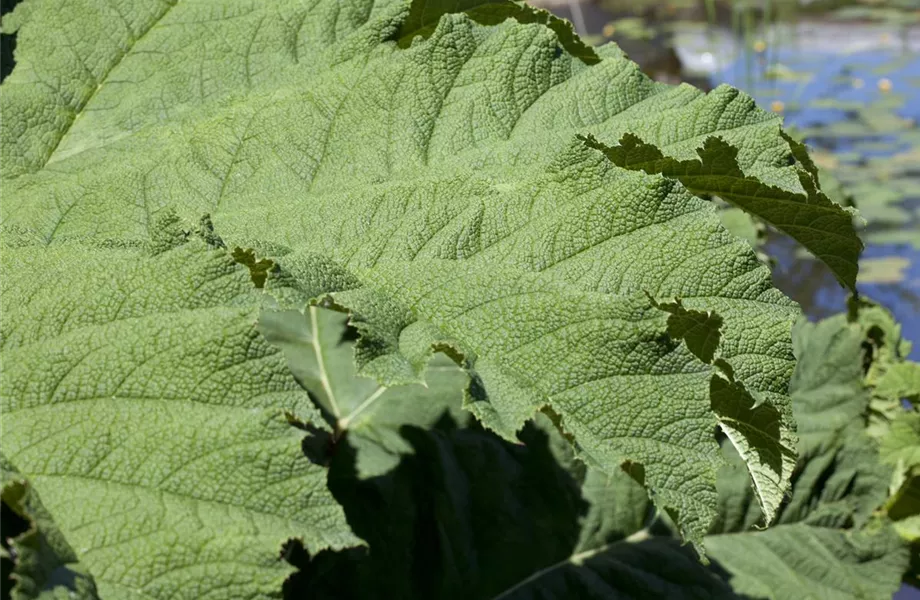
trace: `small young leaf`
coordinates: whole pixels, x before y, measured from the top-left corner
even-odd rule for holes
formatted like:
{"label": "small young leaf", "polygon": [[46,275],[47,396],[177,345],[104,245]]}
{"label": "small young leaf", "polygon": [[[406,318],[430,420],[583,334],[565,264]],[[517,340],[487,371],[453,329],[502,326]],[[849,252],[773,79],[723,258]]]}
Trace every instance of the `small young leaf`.
{"label": "small young leaf", "polygon": [[485,25],[497,25],[510,18],[522,23],[538,23],[546,26],[557,35],[561,46],[572,55],[589,66],[601,61],[595,50],[577,35],[571,22],[557,17],[546,10],[535,8],[525,3],[511,0],[413,0],[407,18],[400,28],[398,35],[399,47],[408,48],[416,35],[427,39],[434,30],[443,14],[464,13],[475,22]]}

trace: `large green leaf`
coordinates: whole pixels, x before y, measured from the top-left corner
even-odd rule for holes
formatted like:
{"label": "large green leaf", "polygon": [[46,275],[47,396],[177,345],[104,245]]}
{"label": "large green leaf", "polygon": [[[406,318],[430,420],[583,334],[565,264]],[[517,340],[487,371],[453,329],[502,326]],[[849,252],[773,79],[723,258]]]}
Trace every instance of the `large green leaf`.
{"label": "large green leaf", "polygon": [[[18,30],[17,68],[3,85],[3,224],[54,244],[75,236],[130,243],[146,239],[151,222],[170,206],[189,221],[209,212],[224,239],[272,258],[304,293],[294,309],[303,311],[303,298],[337,292],[330,300],[351,310],[364,339],[358,348],[358,374],[372,376],[382,385],[421,381],[432,347],[449,349],[472,376],[466,406],[489,428],[511,440],[535,412],[549,406],[586,461],[612,475],[625,462],[642,467],[643,482],[658,505],[676,516],[687,538],[699,541],[716,513],[715,479],[723,459],[712,433],[719,426],[740,450],[768,520],[777,512],[792,473],[795,446],[786,386],[793,366],[789,329],[798,309],[771,286],[769,273],[746,244],[724,230],[712,205],[694,195],[675,173],[648,173],[619,166],[575,137],[586,134],[611,147],[631,133],[673,161],[697,160],[698,152],[720,138],[743,177],[803,199],[817,182],[799,148],[781,134],[780,121],[737,90],[722,86],[707,95],[689,86],[670,87],[650,81],[612,45],[597,50],[596,65],[560,50],[559,27],[510,20],[492,27],[475,22],[459,4],[426,3],[438,26],[403,49],[396,40],[413,12],[408,3],[348,0],[150,4],[141,0],[110,5],[26,0],[3,26]],[[679,299],[684,307],[720,321],[718,341],[703,352],[668,335],[668,314],[656,307]],[[820,220],[808,227],[850,235]]]}
{"label": "large green leaf", "polygon": [[230,588],[234,598],[265,598],[277,595],[291,568],[278,558],[285,540],[297,536],[312,552],[358,544],[326,486],[326,470],[309,462],[300,451],[303,433],[290,424],[284,414],[323,426],[322,420],[288,370],[281,351],[267,343],[255,329],[263,294],[253,286],[248,272],[222,250],[210,250],[203,242],[193,240],[170,249],[168,244],[152,244],[153,256],[142,249],[108,248],[67,242],[46,248],[29,245],[2,248],[2,376],[3,450],[36,488],[81,561],[93,572],[102,598],[226,598]]}

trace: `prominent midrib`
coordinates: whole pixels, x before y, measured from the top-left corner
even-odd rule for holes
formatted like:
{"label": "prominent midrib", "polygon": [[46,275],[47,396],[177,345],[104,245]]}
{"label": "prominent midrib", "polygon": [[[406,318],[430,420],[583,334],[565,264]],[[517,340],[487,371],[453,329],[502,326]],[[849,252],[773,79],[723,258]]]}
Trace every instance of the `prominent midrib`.
{"label": "prominent midrib", "polygon": [[352,420],[374,403],[389,389],[385,386],[378,386],[375,391],[371,394],[347,416],[339,419],[336,427],[340,430],[345,430],[350,424]]}
{"label": "prominent midrib", "polygon": [[651,537],[647,529],[642,529],[619,541],[605,544],[596,548],[576,553],[558,562],[537,571],[499,594],[494,596],[492,600],[500,600],[507,597],[515,591],[525,586],[558,569],[563,568],[569,565],[579,566],[582,562],[602,553],[619,544],[641,542]]}
{"label": "prominent midrib", "polygon": [[55,161],[54,155],[78,118],[82,113],[105,83],[108,77],[114,70],[133,49],[137,43],[141,41],[178,4],[180,0],[162,0],[167,4],[166,9],[151,22],[148,28],[135,38],[129,41],[126,48],[117,54],[112,62],[104,71],[99,78],[95,79],[95,85],[86,97],[80,100],[74,108],[72,117],[60,134],[54,144],[49,150],[44,161],[36,170],[40,170],[46,165]]}
{"label": "prominent midrib", "polygon": [[319,373],[320,381],[329,402],[331,411],[336,419],[341,419],[341,411],[336,399],[325,364],[322,348],[319,338],[319,327],[317,315],[318,311],[317,306],[309,306],[312,333],[311,342],[316,357]]}

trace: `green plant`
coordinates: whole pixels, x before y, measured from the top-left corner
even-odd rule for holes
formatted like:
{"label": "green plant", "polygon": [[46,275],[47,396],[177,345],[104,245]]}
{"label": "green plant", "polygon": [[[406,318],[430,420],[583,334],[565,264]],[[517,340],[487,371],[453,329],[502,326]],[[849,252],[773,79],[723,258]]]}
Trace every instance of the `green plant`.
{"label": "green plant", "polygon": [[[253,2],[70,4],[25,0],[3,23],[18,34],[17,66],[3,85],[2,380],[4,505],[10,517],[14,597],[179,598],[256,598],[277,596],[510,597],[548,593],[687,597],[766,593],[740,556],[799,549],[802,539],[828,556],[827,572],[803,572],[823,594],[840,573],[865,573],[864,598],[889,595],[907,568],[907,551],[884,512],[873,513],[889,486],[870,436],[861,433],[862,395],[844,397],[854,422],[821,425],[811,440],[794,432],[820,394],[796,401],[796,391],[821,385],[821,376],[793,369],[802,343],[789,335],[799,309],[770,285],[770,274],[748,245],[725,230],[708,198],[715,195],[799,240],[852,289],[860,246],[849,212],[826,198],[803,146],[782,133],[778,119],[729,86],[710,93],[652,83],[614,47],[588,48],[565,22],[512,2]],[[859,388],[863,356],[856,354],[850,387]],[[816,479],[803,478],[818,460],[831,461]]]}

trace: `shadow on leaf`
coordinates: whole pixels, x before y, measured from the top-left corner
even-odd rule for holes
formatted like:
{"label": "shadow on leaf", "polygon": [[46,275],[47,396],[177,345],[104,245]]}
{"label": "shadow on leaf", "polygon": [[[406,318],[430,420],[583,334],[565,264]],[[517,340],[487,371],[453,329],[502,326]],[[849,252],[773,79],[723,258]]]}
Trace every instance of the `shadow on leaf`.
{"label": "shadow on leaf", "polygon": [[[591,597],[605,587],[600,597],[672,598],[689,597],[735,597],[723,580],[701,565],[695,553],[659,528],[661,536],[617,526],[630,520],[619,513],[647,504],[623,501],[616,507],[611,499],[626,500],[612,488],[624,485],[646,497],[624,472],[622,479],[595,472],[586,476],[583,468],[573,468],[553,433],[530,422],[519,435],[523,444],[510,444],[475,424],[460,429],[446,412],[431,430],[404,425],[399,433],[412,447],[395,468],[383,475],[362,479],[357,475],[357,454],[349,433],[340,439],[330,460],[329,485],[336,499],[344,507],[350,526],[369,546],[337,552],[324,551],[311,558],[298,541],[287,544],[285,558],[300,569],[285,583],[285,598],[474,599],[485,598]],[[598,503],[593,509],[586,497]]]}

